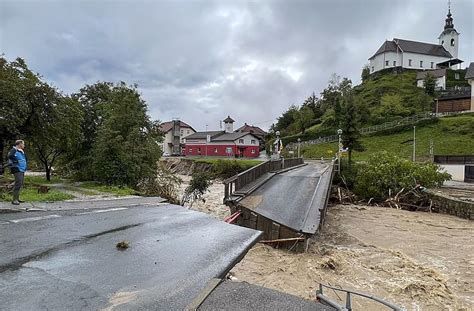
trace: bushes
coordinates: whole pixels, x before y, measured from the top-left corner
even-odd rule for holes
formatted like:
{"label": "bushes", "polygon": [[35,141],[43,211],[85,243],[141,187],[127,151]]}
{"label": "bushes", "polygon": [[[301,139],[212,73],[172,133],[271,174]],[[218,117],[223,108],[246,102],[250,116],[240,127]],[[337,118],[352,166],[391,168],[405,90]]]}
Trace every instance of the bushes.
{"label": "bushes", "polygon": [[213,172],[215,176],[216,177],[225,178],[223,179],[228,178],[233,176],[253,166],[254,165],[245,165],[245,163],[240,164],[240,161],[234,160],[222,160],[220,159],[213,163]]}
{"label": "bushes", "polygon": [[413,188],[418,184],[428,188],[439,186],[445,181],[451,179],[450,175],[446,173],[440,172],[439,167],[431,163],[415,163],[398,157],[387,152],[378,152],[369,156],[368,163],[358,164],[354,172],[356,177],[354,180],[354,192],[359,196],[366,199],[373,198],[377,200],[381,200],[385,199],[391,195],[394,195],[403,189],[407,190]]}

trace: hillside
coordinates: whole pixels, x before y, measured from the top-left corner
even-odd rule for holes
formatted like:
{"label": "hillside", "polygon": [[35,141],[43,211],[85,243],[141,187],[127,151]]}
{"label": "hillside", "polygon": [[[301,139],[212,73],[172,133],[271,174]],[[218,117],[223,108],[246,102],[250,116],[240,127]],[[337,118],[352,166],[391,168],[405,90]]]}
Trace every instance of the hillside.
{"label": "hillside", "polygon": [[[417,125],[416,132],[416,155],[418,160],[425,160],[429,159],[430,140],[433,140],[434,150],[434,154],[470,155],[474,154],[474,113],[442,118],[429,122],[425,122]],[[405,128],[362,137],[361,141],[365,149],[363,152],[354,152],[353,156],[355,160],[366,160],[369,154],[379,151],[385,150],[404,158],[411,159],[412,154],[413,134],[413,130],[410,126]],[[302,153],[305,158],[316,158],[333,156],[337,150],[337,143],[327,143],[325,144],[306,146],[302,148]]]}

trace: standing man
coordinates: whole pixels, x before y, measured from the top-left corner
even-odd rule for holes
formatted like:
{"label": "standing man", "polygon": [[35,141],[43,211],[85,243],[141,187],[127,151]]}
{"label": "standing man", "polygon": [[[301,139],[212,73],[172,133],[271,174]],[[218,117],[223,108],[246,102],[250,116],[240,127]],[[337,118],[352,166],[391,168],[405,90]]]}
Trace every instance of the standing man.
{"label": "standing man", "polygon": [[10,167],[11,173],[15,176],[15,181],[13,189],[13,196],[12,205],[19,205],[21,201],[19,200],[20,190],[23,185],[24,178],[24,174],[27,169],[27,160],[24,151],[25,144],[23,140],[16,140],[15,144],[8,154],[8,163]]}

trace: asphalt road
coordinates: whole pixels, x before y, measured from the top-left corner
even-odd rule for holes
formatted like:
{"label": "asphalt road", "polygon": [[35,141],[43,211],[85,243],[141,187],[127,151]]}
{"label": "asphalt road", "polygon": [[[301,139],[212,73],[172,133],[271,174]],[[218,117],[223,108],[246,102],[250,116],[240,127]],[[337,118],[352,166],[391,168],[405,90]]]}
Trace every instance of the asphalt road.
{"label": "asphalt road", "polygon": [[[312,162],[307,165],[275,176],[241,201],[240,204],[245,207],[251,209],[264,216],[297,231],[314,234],[318,228],[319,222],[319,208],[322,208],[325,203],[325,196],[327,192],[327,185],[326,180],[321,184],[322,175],[327,172],[328,166],[317,162]],[[329,177],[329,174],[325,174],[324,178]]]}
{"label": "asphalt road", "polygon": [[[258,239],[261,232],[221,222],[205,214],[172,205],[138,207],[116,207],[88,210],[76,210],[5,214],[0,214],[0,310],[92,310],[112,308],[116,310],[142,309],[153,310],[182,310],[204,287],[211,278],[223,277]],[[130,247],[125,250],[117,250],[116,243],[123,240],[129,241]]]}

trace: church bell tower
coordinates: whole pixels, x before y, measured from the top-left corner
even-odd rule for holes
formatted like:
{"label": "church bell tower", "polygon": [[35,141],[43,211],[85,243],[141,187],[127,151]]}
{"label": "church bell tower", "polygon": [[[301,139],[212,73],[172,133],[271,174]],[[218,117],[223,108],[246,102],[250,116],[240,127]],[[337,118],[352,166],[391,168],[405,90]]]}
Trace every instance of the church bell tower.
{"label": "church bell tower", "polygon": [[459,34],[454,27],[452,15],[450,11],[450,1],[448,4],[448,12],[447,17],[445,20],[445,25],[443,31],[438,38],[439,40],[439,44],[441,45],[452,55],[453,59],[457,59],[458,57],[459,38]]}

